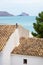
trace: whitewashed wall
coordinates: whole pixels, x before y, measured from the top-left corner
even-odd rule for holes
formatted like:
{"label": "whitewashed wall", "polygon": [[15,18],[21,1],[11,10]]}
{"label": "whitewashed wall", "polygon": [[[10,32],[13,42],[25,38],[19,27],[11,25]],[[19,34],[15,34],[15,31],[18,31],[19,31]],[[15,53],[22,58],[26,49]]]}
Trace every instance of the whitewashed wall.
{"label": "whitewashed wall", "polygon": [[17,28],[19,29],[19,35],[20,39],[21,37],[25,37],[28,38],[29,36],[29,31],[22,27]]}
{"label": "whitewashed wall", "polygon": [[[11,65],[43,65],[43,57],[30,56],[22,55],[12,55],[11,58]],[[23,59],[27,59],[27,64],[23,64]]]}

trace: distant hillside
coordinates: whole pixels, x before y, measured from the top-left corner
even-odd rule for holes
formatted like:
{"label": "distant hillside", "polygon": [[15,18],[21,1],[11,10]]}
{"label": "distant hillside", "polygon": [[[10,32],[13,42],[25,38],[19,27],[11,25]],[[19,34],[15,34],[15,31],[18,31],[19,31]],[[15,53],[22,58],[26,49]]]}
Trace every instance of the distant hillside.
{"label": "distant hillside", "polygon": [[29,16],[29,14],[24,12],[23,12],[19,15],[17,16]]}
{"label": "distant hillside", "polygon": [[0,16],[13,16],[13,15],[5,11],[0,11]]}

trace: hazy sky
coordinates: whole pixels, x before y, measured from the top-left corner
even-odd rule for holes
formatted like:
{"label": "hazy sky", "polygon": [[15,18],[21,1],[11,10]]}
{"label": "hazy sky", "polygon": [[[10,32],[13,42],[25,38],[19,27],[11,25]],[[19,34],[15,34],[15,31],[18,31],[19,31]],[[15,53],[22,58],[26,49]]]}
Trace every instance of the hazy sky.
{"label": "hazy sky", "polygon": [[28,15],[36,15],[40,12],[43,11],[43,0],[0,0],[0,11],[6,11],[16,15],[22,13],[20,12],[25,12],[30,14]]}

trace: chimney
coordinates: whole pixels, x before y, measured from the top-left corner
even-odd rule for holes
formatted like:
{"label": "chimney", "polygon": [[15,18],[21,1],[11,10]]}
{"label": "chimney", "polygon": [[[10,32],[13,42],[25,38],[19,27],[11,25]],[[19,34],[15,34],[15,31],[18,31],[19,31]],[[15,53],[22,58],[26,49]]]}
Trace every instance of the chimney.
{"label": "chimney", "polygon": [[16,22],[16,28],[18,28],[18,24]]}

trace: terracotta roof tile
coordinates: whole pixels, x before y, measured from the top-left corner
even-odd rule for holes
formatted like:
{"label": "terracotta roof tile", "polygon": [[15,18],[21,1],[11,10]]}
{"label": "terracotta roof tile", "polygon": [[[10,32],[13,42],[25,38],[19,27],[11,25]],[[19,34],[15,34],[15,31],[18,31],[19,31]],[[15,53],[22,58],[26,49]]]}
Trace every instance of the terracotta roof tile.
{"label": "terracotta roof tile", "polygon": [[19,54],[26,55],[39,56],[43,56],[43,39],[37,38],[27,38],[29,39],[25,38],[21,38],[20,41],[20,42],[19,46],[14,49],[12,53],[15,54]]}
{"label": "terracotta roof tile", "polygon": [[16,27],[14,26],[16,25],[0,25],[0,52],[2,50],[10,36],[14,31]]}

